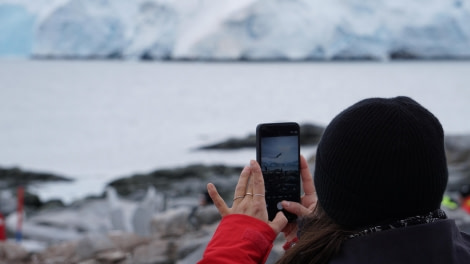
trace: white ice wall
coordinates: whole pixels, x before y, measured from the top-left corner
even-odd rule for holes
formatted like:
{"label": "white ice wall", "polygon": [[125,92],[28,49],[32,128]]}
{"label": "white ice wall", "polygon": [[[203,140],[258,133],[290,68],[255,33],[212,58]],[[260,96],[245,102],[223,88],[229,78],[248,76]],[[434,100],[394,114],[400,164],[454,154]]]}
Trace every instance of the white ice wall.
{"label": "white ice wall", "polygon": [[192,1],[176,0],[47,0],[0,0],[0,56],[12,55],[57,57],[90,58],[122,57],[129,58],[211,59],[276,59],[299,60],[307,59],[364,58],[387,59],[394,54],[424,58],[449,57],[453,58],[470,57],[470,0],[443,1],[439,0],[392,1],[378,0],[331,0],[327,1],[311,0],[196,0]]}

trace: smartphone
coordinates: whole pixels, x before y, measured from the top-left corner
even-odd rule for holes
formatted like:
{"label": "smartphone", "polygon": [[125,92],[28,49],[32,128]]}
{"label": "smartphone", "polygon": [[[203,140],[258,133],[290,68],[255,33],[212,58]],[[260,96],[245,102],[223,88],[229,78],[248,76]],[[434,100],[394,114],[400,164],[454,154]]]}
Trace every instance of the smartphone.
{"label": "smartphone", "polygon": [[287,123],[271,123],[259,124],[256,129],[256,154],[257,160],[261,167],[265,185],[265,196],[269,220],[273,220],[278,211],[282,210],[290,223],[298,217],[282,209],[281,201],[285,200],[289,201],[300,202],[300,129],[298,124],[293,122]]}

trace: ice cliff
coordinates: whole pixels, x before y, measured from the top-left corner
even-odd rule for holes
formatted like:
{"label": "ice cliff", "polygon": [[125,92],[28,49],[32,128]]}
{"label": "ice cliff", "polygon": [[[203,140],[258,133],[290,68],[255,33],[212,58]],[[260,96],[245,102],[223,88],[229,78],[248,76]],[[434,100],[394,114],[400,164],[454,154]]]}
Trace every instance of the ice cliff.
{"label": "ice cliff", "polygon": [[383,59],[408,57],[429,59],[436,58],[470,58],[470,0],[417,0],[413,1],[399,0],[392,1],[378,0],[331,0],[327,1],[313,0],[196,0],[191,1],[171,0],[0,0],[0,56],[14,56],[57,58],[118,58],[232,60],[278,60]]}

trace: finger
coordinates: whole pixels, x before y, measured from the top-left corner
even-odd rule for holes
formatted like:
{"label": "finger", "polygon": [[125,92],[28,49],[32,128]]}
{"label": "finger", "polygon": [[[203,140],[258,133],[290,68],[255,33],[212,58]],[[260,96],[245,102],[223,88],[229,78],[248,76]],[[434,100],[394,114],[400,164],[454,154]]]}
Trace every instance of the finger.
{"label": "finger", "polygon": [[250,164],[252,172],[253,192],[254,198],[253,196],[254,201],[260,204],[260,206],[264,207],[265,209],[265,199],[264,194],[265,196],[265,190],[264,181],[261,169],[259,165],[256,161],[252,160],[251,159]]}
{"label": "finger", "polygon": [[[246,195],[248,195],[252,197],[254,192],[254,179],[253,174],[254,176],[254,172],[253,170],[257,167],[253,166],[253,160],[251,160],[250,163],[249,168],[250,166],[250,175],[247,186],[246,191]],[[256,161],[255,163],[257,164]]]}
{"label": "finger", "polygon": [[310,214],[313,211],[309,208],[307,208],[299,203],[287,201],[282,201],[282,205],[285,210],[296,215],[300,217],[303,216]]}
{"label": "finger", "polygon": [[251,168],[249,166],[245,166],[240,175],[239,180],[236,187],[235,191],[234,198],[238,197],[245,196],[246,191],[251,172]]}
{"label": "finger", "polygon": [[308,166],[308,162],[307,161],[303,155],[301,155],[300,163],[301,171],[301,175],[304,192],[307,195],[312,195],[315,193],[315,189],[312,176],[310,170]]}
{"label": "finger", "polygon": [[270,222],[268,223],[275,232],[277,234],[279,234],[285,227],[288,223],[288,221],[284,214],[283,215],[282,211],[279,211],[276,215],[272,222]]}
{"label": "finger", "polygon": [[221,216],[223,217],[228,214],[229,214],[230,210],[223,199],[219,194],[215,186],[211,183],[210,182],[207,186],[207,188],[209,195],[214,203],[214,204],[218,210]]}
{"label": "finger", "polygon": [[247,186],[247,187],[245,191],[245,195],[251,196],[252,198],[253,194],[253,172],[251,171]]}

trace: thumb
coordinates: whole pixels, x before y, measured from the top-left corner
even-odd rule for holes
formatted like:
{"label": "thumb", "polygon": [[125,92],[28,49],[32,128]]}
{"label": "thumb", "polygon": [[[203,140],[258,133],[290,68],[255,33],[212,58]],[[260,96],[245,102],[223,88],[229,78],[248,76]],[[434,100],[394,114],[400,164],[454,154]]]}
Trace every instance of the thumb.
{"label": "thumb", "polygon": [[298,216],[299,217],[301,217],[309,214],[313,211],[296,202],[284,201],[282,201],[282,205],[285,210]]}
{"label": "thumb", "polygon": [[209,195],[213,201],[214,204],[218,210],[221,216],[223,217],[228,214],[229,214],[229,209],[222,197],[219,194],[215,186],[211,183],[210,182],[207,186],[207,188]]}
{"label": "thumb", "polygon": [[276,215],[272,222],[270,222],[268,223],[273,230],[274,230],[276,234],[279,234],[284,228],[288,223],[288,219],[287,219],[282,211],[279,211]]}

